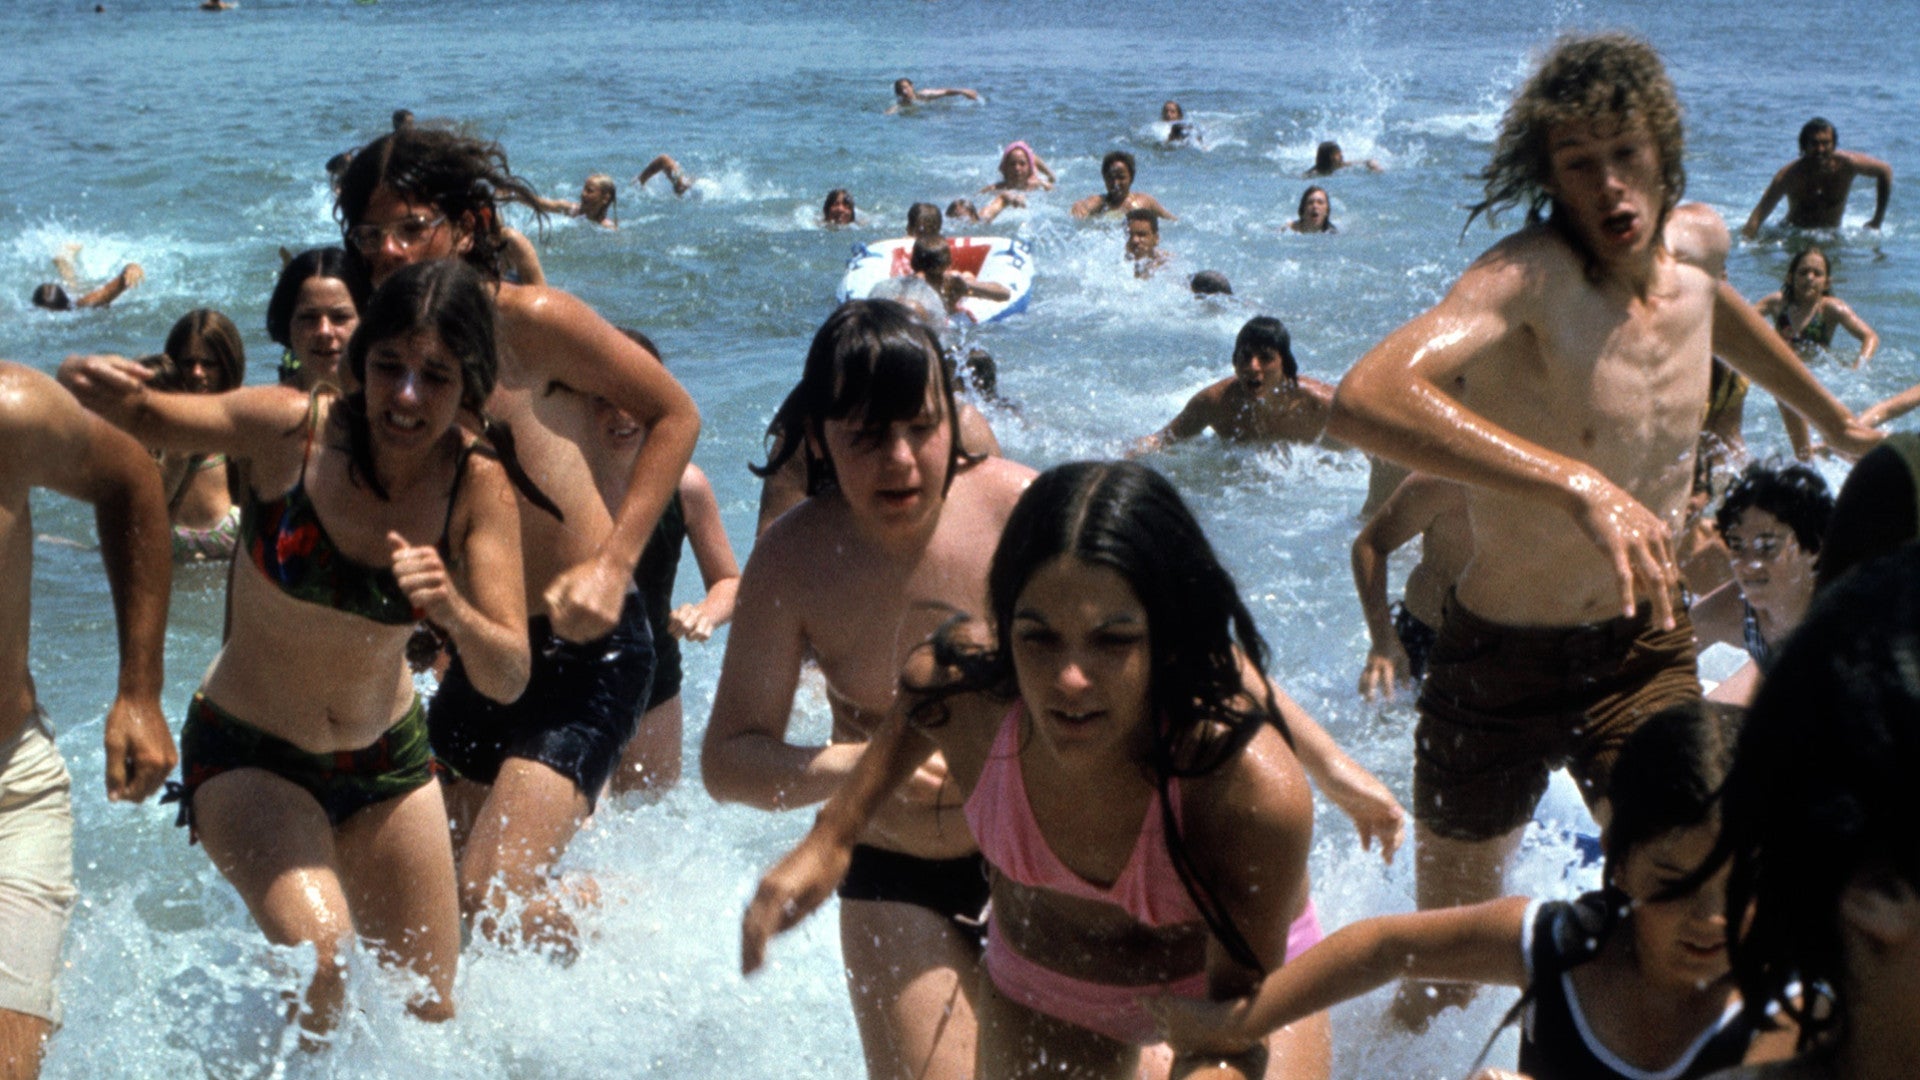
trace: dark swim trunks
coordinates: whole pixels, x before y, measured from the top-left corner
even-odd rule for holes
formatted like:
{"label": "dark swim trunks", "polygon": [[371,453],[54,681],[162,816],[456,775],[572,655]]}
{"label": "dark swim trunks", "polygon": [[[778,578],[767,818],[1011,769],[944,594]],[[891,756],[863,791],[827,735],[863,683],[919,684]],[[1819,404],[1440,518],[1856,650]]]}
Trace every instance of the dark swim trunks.
{"label": "dark swim trunks", "polygon": [[1437,638],[1437,631],[1417,617],[1401,602],[1395,602],[1391,609],[1395,633],[1409,661],[1409,674],[1414,682],[1419,682],[1425,676],[1431,650]]}
{"label": "dark swim trunks", "polygon": [[836,893],[843,900],[883,901],[911,904],[929,909],[949,919],[964,934],[983,945],[985,936],[985,914],[990,890],[985,861],[979,853],[950,859],[928,859],[861,844],[855,846],[847,874]]}
{"label": "dark swim trunks", "polygon": [[651,682],[655,658],[645,609],[637,593],[628,593],[617,626],[605,637],[583,644],[556,637],[547,618],[539,615],[528,622],[533,669],[525,691],[513,704],[497,703],[474,688],[457,653],[427,711],[435,756],[458,777],[492,785],[509,756],[538,762],[571,779],[593,806],[633,732]]}
{"label": "dark swim trunks", "polygon": [[368,806],[404,795],[430,782],[434,774],[425,715],[417,696],[406,714],[375,742],[358,750],[314,753],[260,730],[214,704],[203,694],[196,694],[188,708],[180,737],[182,781],[169,783],[163,802],[181,803],[177,826],[192,826],[192,796],[201,784],[225,772],[245,768],[261,768],[310,791],[334,827]]}
{"label": "dark swim trunks", "polygon": [[1418,705],[1414,791],[1416,819],[1443,837],[1468,841],[1490,840],[1524,824],[1545,790],[1551,768],[1568,766],[1590,806],[1604,793],[1620,746],[1639,724],[1664,707],[1701,697],[1691,624],[1676,601],[1676,628],[1665,632],[1654,627],[1649,606],[1643,604],[1633,617],[1574,627],[1511,627],[1474,616],[1450,594]]}

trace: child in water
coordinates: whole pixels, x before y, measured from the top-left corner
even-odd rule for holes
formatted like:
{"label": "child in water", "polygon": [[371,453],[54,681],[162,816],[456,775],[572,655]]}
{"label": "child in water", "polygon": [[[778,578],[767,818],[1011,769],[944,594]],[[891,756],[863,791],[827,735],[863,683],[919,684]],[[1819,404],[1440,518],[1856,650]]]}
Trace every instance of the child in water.
{"label": "child in water", "polygon": [[1760,1009],[1745,1008],[1727,959],[1726,922],[1744,920],[1747,908],[1724,903],[1727,874],[1695,872],[1714,849],[1720,821],[1717,795],[1731,763],[1740,713],[1716,704],[1686,703],[1658,712],[1627,739],[1611,777],[1604,887],[1572,901],[1546,902],[1515,896],[1470,906],[1370,918],[1347,926],[1267,978],[1256,993],[1228,1003],[1164,997],[1153,1004],[1176,1048],[1198,1053],[1235,1053],[1277,1028],[1404,977],[1525,987],[1516,1015],[1524,1015],[1519,1071],[1538,1078],[1693,1078],[1746,1062],[1776,1060],[1789,1054],[1792,1035],[1774,1029]]}

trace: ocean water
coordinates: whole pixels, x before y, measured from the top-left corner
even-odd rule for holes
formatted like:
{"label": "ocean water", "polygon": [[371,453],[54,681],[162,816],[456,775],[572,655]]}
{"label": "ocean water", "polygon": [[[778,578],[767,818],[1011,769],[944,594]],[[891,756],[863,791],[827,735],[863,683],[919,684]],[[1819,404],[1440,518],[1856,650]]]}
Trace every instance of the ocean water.
{"label": "ocean water", "polygon": [[[1060,175],[1060,188],[985,231],[1023,233],[1040,266],[1029,312],[974,335],[1000,359],[1002,389],[1020,411],[991,413],[1010,456],[1037,466],[1116,453],[1226,371],[1233,334],[1255,312],[1284,318],[1306,374],[1332,381],[1383,334],[1433,302],[1496,232],[1460,229],[1505,102],[1537,51],[1565,28],[1627,27],[1649,35],[1666,55],[1688,115],[1689,193],[1739,224],[1811,114],[1828,115],[1848,146],[1912,168],[1920,84],[1902,73],[1916,40],[1884,7],[1846,0],[1823,12],[1830,25],[1873,27],[1838,52],[1793,47],[1813,29],[1748,3],[1386,2],[1163,5],[1088,2],[710,3],[256,0],[215,16],[181,0],[23,0],[0,9],[7,169],[0,171],[0,354],[49,370],[70,351],[152,352],[185,309],[217,306],[246,332],[252,381],[269,381],[277,353],[261,326],[279,250],[337,240],[321,163],[383,130],[394,107],[462,123],[505,144],[515,168],[545,192],[570,196],[590,171],[621,180],[618,233],[561,220],[535,231],[550,280],[655,340],[706,416],[697,460],[713,478],[738,553],[749,551],[761,430],[798,368],[854,240],[897,235],[908,203],[970,194],[993,178],[999,147],[1026,138]],[[312,959],[266,945],[235,895],[161,808],[105,803],[98,720],[112,689],[112,623],[87,511],[51,497],[38,500],[33,668],[76,780],[80,905],[67,943],[66,1022],[47,1059],[48,1077],[246,1076],[559,1078],[628,1075],[851,1077],[861,1072],[830,911],[777,943],[769,969],[750,981],[737,975],[737,918],[758,874],[811,820],[712,804],[690,753],[688,781],[660,802],[607,806],[573,847],[566,866],[595,874],[607,899],[581,918],[590,941],[572,966],[476,944],[463,959],[457,1020],[430,1028],[400,1015],[405,988],[362,956],[353,965],[354,1014],[327,1055],[292,1051],[276,1006]],[[1346,568],[1367,469],[1355,454],[1229,449],[1205,438],[1154,459],[1185,491],[1249,598],[1285,687],[1404,798],[1409,792],[1411,709],[1362,703],[1352,690],[1367,643]],[[1837,290],[1883,335],[1881,356],[1855,372],[1847,343],[1815,371],[1856,409],[1919,380],[1920,299],[1904,185],[1880,235],[1863,230],[1870,197],[1860,190],[1834,243]],[[1511,997],[1492,992],[1418,1041],[1384,1030],[1380,994],[1336,1013],[1337,1076],[1461,1076]],[[1142,283],[1122,263],[1117,229],[1070,222],[1067,204],[1099,189],[1098,157],[1116,147],[1138,155],[1137,184],[1182,218],[1162,232],[1175,269]],[[1310,867],[1327,925],[1412,905],[1409,859],[1385,868],[1324,805]],[[176,576],[165,704],[177,717],[218,643],[221,573],[200,567]],[[96,280],[138,260],[148,281],[107,311],[56,317],[26,303],[63,245],[78,243],[81,275]],[[1338,237],[1284,235],[1320,138],[1386,167],[1329,180]],[[1515,865],[1516,888],[1561,895],[1586,885],[1565,838],[1541,833]],[[1755,298],[1777,286],[1788,256],[1778,235],[1734,248],[1730,280]],[[724,641],[686,649],[690,747],[703,727]],[[883,115],[897,75],[927,86],[976,86],[986,99]],[[661,150],[702,179],[686,199],[629,180]],[[1171,96],[1203,127],[1205,148],[1166,149],[1155,118]],[[841,232],[813,224],[828,188],[851,188],[865,223]],[[1210,307],[1187,297],[1184,277],[1206,267],[1226,272],[1239,301]],[[1785,446],[1777,413],[1756,390],[1747,429],[1756,450]],[[824,739],[825,707],[815,690],[796,709],[795,736]]]}

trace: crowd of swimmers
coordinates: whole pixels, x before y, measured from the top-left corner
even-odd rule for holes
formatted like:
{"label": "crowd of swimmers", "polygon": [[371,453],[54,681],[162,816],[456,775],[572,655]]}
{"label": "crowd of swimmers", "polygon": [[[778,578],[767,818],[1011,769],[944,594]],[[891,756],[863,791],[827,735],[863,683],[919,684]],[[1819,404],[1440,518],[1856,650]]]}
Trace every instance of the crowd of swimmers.
{"label": "crowd of swimmers", "polygon": [[[611,225],[611,180],[590,177],[577,202],[545,199],[513,173],[499,146],[402,117],[336,171],[343,246],[289,256],[265,320],[285,356],[276,385],[246,385],[238,330],[218,311],[189,312],[154,357],[70,356],[55,378],[1,364],[0,844],[0,1075],[32,1076],[57,1015],[53,981],[73,894],[65,775],[27,671],[33,487],[93,503],[121,646],[117,691],[105,724],[108,796],[143,801],[180,765],[166,797],[270,942],[312,946],[316,966],[288,1014],[309,1046],[324,1048],[348,1004],[341,956],[357,942],[417,978],[408,1008],[425,1021],[451,1018],[463,928],[502,945],[574,953],[597,884],[555,866],[606,792],[673,784],[681,769],[678,647],[732,623],[699,753],[712,796],[778,811],[825,803],[806,838],[763,879],[743,920],[743,967],[758,968],[773,937],[837,893],[848,992],[872,1077],[1327,1077],[1338,1042],[1328,1007],[1395,981],[1394,1019],[1415,1032],[1482,982],[1522,987],[1520,1072],[1535,1077],[1896,1077],[1910,1069],[1920,1024],[1920,813],[1907,788],[1920,753],[1920,438],[1880,435],[1823,388],[1795,350],[1847,328],[1869,360],[1879,339],[1831,292],[1832,260],[1810,247],[1758,311],[1723,282],[1729,230],[1685,191],[1679,103],[1656,52],[1630,35],[1563,37],[1514,98],[1470,216],[1527,213],[1436,306],[1385,337],[1333,387],[1302,376],[1284,325],[1252,317],[1234,342],[1233,376],[1204,389],[1130,460],[1073,462],[1039,472],[1004,457],[941,342],[942,308],[979,283],[946,275],[935,229],[914,247],[915,279],[828,315],[768,430],[759,535],[738,569],[707,480],[690,461],[701,418],[649,340],[515,269],[504,201]],[[1409,815],[1275,680],[1262,631],[1178,490],[1137,458],[1210,429],[1229,441],[1338,441],[1380,462],[1352,563],[1371,646],[1359,682],[1368,697],[1418,688],[1411,801],[1418,910],[1322,930],[1308,869],[1317,794],[1391,860]],[[1502,873],[1554,767],[1567,766],[1602,829],[1602,888],[1567,902],[1501,896]],[[158,700],[171,560],[228,561],[225,639],[173,738]],[[1805,465],[1747,461],[1736,415],[1749,378],[1856,466],[1837,496]],[[1833,177],[1875,176],[1879,225],[1892,178],[1885,164],[1836,151],[1826,124],[1767,192],[1756,222],[1784,195],[1794,225],[1834,225]],[[1075,215],[1121,214],[1137,252],[1174,216],[1132,187],[1134,161],[1116,151]],[[823,746],[790,737],[796,691],[811,667],[824,682],[834,733]],[[1714,640],[1737,644],[1753,663],[1704,697],[1695,654]],[[995,197],[1050,184],[1051,169],[1016,143]],[[1398,608],[1388,602],[1386,556],[1418,535],[1423,551]],[[670,598],[681,545],[692,545],[706,593],[677,609]],[[978,93],[898,82],[896,108]],[[1294,225],[1331,228],[1317,187]],[[852,197],[836,191],[822,215],[853,219]],[[1313,175],[1351,167],[1334,146]]]}

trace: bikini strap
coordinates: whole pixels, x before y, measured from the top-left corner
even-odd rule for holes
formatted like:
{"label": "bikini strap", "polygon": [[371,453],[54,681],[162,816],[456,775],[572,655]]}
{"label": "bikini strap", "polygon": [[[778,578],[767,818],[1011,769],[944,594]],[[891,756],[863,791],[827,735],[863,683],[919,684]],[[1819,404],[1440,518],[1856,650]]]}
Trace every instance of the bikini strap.
{"label": "bikini strap", "polygon": [[476,439],[468,442],[463,446],[456,463],[456,472],[448,493],[446,512],[442,530],[436,546],[443,559],[450,558],[449,549],[450,532],[456,504],[467,469],[469,460],[481,447]]}

